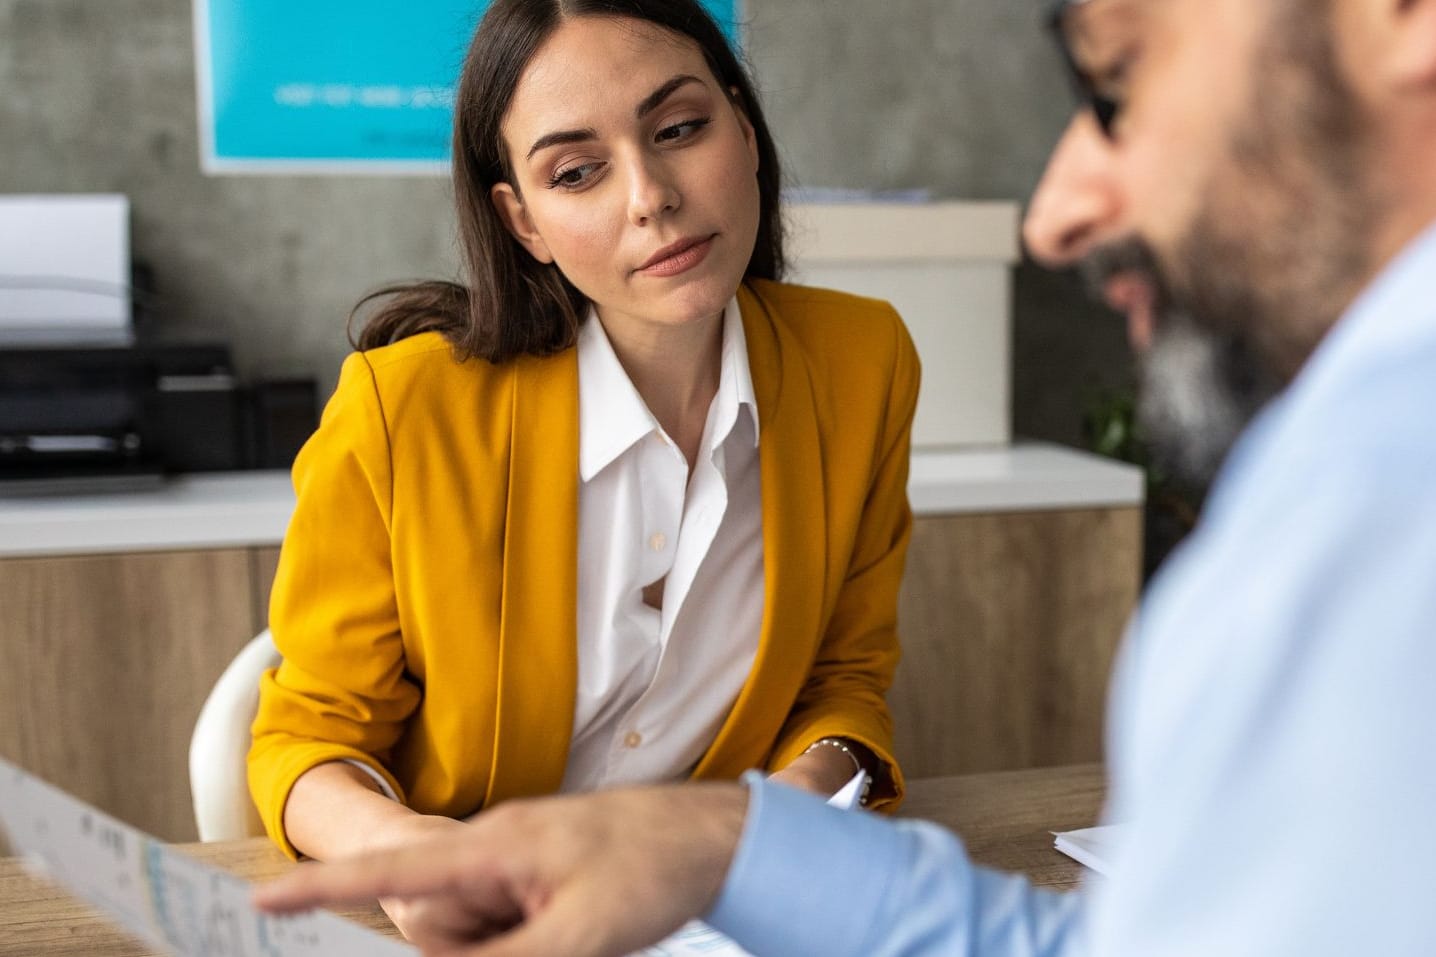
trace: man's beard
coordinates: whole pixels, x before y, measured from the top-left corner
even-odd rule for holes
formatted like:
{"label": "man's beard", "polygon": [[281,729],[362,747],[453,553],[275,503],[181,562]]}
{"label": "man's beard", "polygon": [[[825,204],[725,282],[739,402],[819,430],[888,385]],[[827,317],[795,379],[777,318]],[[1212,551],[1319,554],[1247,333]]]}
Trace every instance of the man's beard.
{"label": "man's beard", "polygon": [[1264,405],[1291,382],[1365,280],[1378,201],[1362,179],[1364,134],[1360,109],[1334,63],[1327,16],[1304,2],[1287,2],[1273,14],[1259,59],[1276,67],[1270,72],[1202,194],[1208,198],[1166,260],[1134,238],[1096,251],[1083,266],[1090,282],[1099,287],[1114,273],[1135,272],[1151,284],[1156,299],[1151,346],[1141,358],[1139,422],[1153,465],[1187,487],[1203,490],[1217,472],[1234,442]]}
{"label": "man's beard", "polygon": [[1138,426],[1153,471],[1191,490],[1205,489],[1246,426],[1280,387],[1240,326],[1229,331],[1199,320],[1186,305],[1174,301],[1170,287],[1149,248],[1139,241],[1133,240],[1097,250],[1082,266],[1095,292],[1109,276],[1120,273],[1138,273],[1154,290],[1154,328],[1150,346],[1140,355]]}

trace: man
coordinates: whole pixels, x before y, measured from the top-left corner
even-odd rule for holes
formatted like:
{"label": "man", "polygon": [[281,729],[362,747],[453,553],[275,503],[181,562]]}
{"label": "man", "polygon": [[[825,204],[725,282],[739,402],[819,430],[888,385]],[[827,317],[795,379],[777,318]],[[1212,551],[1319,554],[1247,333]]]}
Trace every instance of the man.
{"label": "man", "polygon": [[383,894],[421,895],[451,922],[451,938],[419,942],[441,950],[505,930],[468,954],[624,954],[700,913],[757,954],[1100,955],[1118,957],[1436,954],[1436,922],[1429,917],[1436,806],[1436,467],[1436,0],[1083,0],[1063,5],[1060,35],[1089,99],[1056,150],[1025,224],[1030,249],[1051,264],[1086,262],[1111,302],[1126,311],[1146,365],[1149,427],[1197,474],[1225,459],[1199,529],[1151,588],[1117,668],[1110,728],[1111,820],[1130,822],[1112,877],[1064,898],[969,865],[957,841],[934,827],[825,810],[801,795],[765,781],[613,793],[512,805],[478,817],[466,840],[359,862],[300,870],[259,895],[268,907],[291,908]]}

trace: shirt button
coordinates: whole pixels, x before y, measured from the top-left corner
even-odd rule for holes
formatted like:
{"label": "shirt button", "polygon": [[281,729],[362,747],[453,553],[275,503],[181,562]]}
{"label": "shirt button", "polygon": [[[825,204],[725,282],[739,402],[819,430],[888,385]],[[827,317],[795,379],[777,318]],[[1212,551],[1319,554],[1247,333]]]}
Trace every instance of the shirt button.
{"label": "shirt button", "polygon": [[666,545],[666,536],[662,533],[656,533],[649,538],[649,544],[652,550],[656,552],[664,549]]}
{"label": "shirt button", "polygon": [[624,746],[629,749],[637,749],[642,743],[642,736],[637,732],[631,731],[625,735],[623,742]]}

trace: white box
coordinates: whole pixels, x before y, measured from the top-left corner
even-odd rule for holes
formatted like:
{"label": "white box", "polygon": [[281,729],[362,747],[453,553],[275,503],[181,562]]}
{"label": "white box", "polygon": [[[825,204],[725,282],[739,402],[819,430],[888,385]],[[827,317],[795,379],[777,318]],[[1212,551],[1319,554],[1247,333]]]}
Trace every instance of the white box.
{"label": "white box", "polygon": [[790,278],[794,281],[888,300],[896,307],[909,328],[923,364],[923,379],[913,430],[914,447],[934,449],[1008,444],[1011,440],[1011,266],[1018,260],[1018,205],[1014,202],[788,204]]}
{"label": "white box", "polygon": [[0,343],[27,345],[125,345],[133,339],[130,281],[129,204],[127,196],[115,194],[59,194],[55,195],[0,195]]}

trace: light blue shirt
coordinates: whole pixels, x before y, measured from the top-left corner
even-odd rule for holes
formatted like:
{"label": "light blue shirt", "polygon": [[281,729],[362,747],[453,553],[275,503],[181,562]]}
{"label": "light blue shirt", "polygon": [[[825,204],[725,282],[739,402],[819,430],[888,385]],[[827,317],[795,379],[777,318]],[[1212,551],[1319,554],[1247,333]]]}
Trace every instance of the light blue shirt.
{"label": "light blue shirt", "polygon": [[969,863],[959,842],[934,826],[827,810],[795,791],[753,779],[746,832],[710,922],[758,955],[864,955],[1179,957],[1436,956],[1436,486],[1436,232],[1435,227],[1406,249],[1336,325],[1291,387],[1258,418],[1229,457],[1198,528],[1154,583],[1120,655],[1109,711],[1110,821],[1130,824],[1110,879],[1093,878],[1080,894],[1055,895]]}

